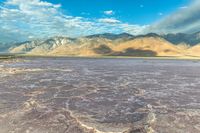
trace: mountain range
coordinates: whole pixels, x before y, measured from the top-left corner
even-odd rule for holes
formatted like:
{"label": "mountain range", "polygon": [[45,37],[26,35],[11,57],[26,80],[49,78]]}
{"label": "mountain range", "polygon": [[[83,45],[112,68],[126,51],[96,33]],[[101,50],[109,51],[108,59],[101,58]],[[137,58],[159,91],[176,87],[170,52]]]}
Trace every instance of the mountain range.
{"label": "mountain range", "polygon": [[98,34],[87,36],[77,38],[61,37],[54,37],[46,39],[29,41],[15,44],[6,49],[11,53],[22,53],[30,55],[34,55],[57,56],[200,56],[200,32],[196,32],[198,33],[190,34],[179,33],[175,34],[165,34],[161,35],[153,33],[150,33],[145,35],[141,35],[135,36],[127,33],[117,34],[106,33],[104,34]]}

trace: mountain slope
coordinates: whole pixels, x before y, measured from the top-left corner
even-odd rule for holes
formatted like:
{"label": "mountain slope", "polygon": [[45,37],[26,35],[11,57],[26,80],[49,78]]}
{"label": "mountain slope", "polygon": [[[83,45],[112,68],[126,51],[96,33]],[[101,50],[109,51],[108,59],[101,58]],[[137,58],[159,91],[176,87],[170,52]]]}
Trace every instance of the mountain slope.
{"label": "mountain slope", "polygon": [[50,52],[61,45],[68,44],[68,43],[73,41],[73,39],[64,37],[54,37],[56,38],[52,38],[45,40],[40,40],[32,41],[21,43],[21,45],[13,48],[11,48],[8,50],[12,53],[21,53],[34,54],[38,55],[37,54],[41,55],[42,54],[46,54]]}
{"label": "mountain slope", "polygon": [[10,47],[12,47],[12,44],[6,43],[1,43],[0,41],[0,52],[7,52]]}
{"label": "mountain slope", "polygon": [[[44,55],[48,56],[50,55],[57,56],[55,55],[72,56],[100,56],[104,55],[109,56],[164,56],[200,56],[200,31],[199,33],[189,34],[175,34],[159,35],[154,33],[150,33],[145,35],[141,35],[135,36],[125,33],[119,34],[109,34],[111,33],[93,35],[84,37],[77,38],[59,37],[55,37],[44,40],[26,41],[28,42],[19,43],[9,49],[10,53],[23,53],[33,55]],[[197,43],[198,45],[193,45]]]}
{"label": "mountain slope", "polygon": [[187,55],[191,56],[195,56],[200,57],[200,44],[199,44],[197,45],[196,45],[192,47],[187,50]]}
{"label": "mountain slope", "polygon": [[155,56],[182,56],[184,52],[180,49],[177,46],[173,45],[165,40],[161,38],[157,37],[141,37],[139,38],[122,43],[116,47],[115,46],[114,51],[123,51],[127,49],[140,50],[152,51],[153,52],[157,55]]}
{"label": "mountain slope", "polygon": [[112,41],[104,38],[79,38],[74,41],[76,42],[72,42],[68,44],[62,45],[61,45],[58,47],[54,49],[50,52],[47,54],[54,55],[71,55],[88,56],[94,56],[100,54],[96,52],[95,51],[94,49],[99,47],[101,45],[107,45],[108,47],[112,47]]}
{"label": "mountain slope", "polygon": [[99,47],[101,45],[107,45],[110,47],[112,47],[112,41],[104,38],[86,38],[88,37],[82,38],[78,38],[76,39],[64,37],[54,37],[56,38],[52,38],[42,41],[35,41],[22,43],[21,45],[13,48],[11,48],[8,50],[12,53],[24,53],[34,55],[75,55],[90,56],[99,54],[100,53],[96,53],[94,49]]}
{"label": "mountain slope", "polygon": [[200,32],[196,32],[198,33],[189,34],[179,33],[175,34],[171,34],[161,35],[161,37],[162,37],[168,41],[174,44],[178,44],[183,43],[193,46],[198,44],[199,42],[200,44]]}

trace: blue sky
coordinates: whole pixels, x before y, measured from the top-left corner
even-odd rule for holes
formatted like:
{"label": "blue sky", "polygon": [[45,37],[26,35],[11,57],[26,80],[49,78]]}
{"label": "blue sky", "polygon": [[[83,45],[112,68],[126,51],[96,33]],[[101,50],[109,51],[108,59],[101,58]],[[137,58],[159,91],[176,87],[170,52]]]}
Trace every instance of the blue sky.
{"label": "blue sky", "polygon": [[162,34],[173,33],[190,33],[197,32],[200,28],[200,0],[44,0],[0,0],[0,34],[1,32],[0,43],[5,42],[16,42],[58,36],[78,37],[92,34],[109,33],[114,33],[116,34],[124,32],[136,35],[141,34],[145,34],[151,32]]}
{"label": "blue sky", "polygon": [[116,13],[112,16],[124,22],[134,23],[143,25],[146,24],[150,24],[163,17],[163,15],[167,15],[177,10],[178,8],[183,7],[188,5],[188,3],[192,0],[55,0],[47,0],[50,2],[56,4],[61,3],[62,5],[62,9],[66,11],[65,12],[75,16],[81,16],[85,17],[94,18],[107,17],[107,15],[103,14],[104,11],[111,10]]}

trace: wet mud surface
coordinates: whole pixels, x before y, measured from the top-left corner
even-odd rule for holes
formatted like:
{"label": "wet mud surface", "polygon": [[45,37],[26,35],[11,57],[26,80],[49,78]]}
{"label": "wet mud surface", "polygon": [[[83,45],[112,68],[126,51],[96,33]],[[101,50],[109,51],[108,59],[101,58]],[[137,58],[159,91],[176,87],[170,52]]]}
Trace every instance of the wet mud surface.
{"label": "wet mud surface", "polygon": [[0,133],[200,133],[200,62],[196,61],[172,60],[154,60],[132,59],[108,59],[52,58],[26,58],[22,59],[0,60]]}

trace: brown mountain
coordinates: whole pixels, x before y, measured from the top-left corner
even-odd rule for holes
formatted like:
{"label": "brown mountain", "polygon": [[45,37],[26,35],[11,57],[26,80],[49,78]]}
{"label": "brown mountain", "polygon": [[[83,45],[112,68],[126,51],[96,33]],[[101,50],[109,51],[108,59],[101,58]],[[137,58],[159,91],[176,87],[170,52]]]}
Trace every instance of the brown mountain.
{"label": "brown mountain", "polygon": [[38,40],[34,41],[27,42],[19,44],[15,47],[10,48],[9,51],[12,53],[23,53],[31,55],[50,55],[61,56],[59,55],[66,56],[121,56],[185,56],[187,55],[192,56],[192,55],[196,56],[199,54],[192,54],[195,53],[199,53],[198,50],[200,46],[194,46],[192,47],[187,44],[183,43],[178,45],[174,45],[162,37],[156,34],[152,33],[146,35],[134,36],[127,34],[123,33],[118,35],[112,34],[104,34],[94,35],[83,37],[78,38],[56,37],[45,40],[39,41]]}

